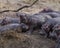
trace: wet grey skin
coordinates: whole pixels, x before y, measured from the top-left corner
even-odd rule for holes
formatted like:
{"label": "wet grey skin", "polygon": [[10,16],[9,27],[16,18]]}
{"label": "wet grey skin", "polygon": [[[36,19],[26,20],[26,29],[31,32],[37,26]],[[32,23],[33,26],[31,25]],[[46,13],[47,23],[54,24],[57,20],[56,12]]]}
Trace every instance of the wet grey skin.
{"label": "wet grey skin", "polygon": [[6,17],[2,19],[1,18],[2,22],[0,24],[3,25],[9,24],[12,23],[20,23],[20,19],[18,18]]}
{"label": "wet grey skin", "polygon": [[47,20],[42,26],[41,29],[46,33],[46,37],[49,37],[49,33],[52,31],[52,27],[56,24],[56,21],[52,19]]}
{"label": "wet grey skin", "polygon": [[16,24],[18,23],[14,24],[10,24],[3,26],[0,27],[0,33],[2,33],[7,30],[13,30],[19,28],[20,28],[20,24]]}
{"label": "wet grey skin", "polygon": [[56,35],[60,35],[60,23],[57,23],[53,28],[53,32],[54,31],[58,34]]}
{"label": "wet grey skin", "polygon": [[[52,32],[53,32],[54,29],[52,29],[57,26],[55,25],[60,23],[60,17],[56,17],[58,18],[53,18],[48,20],[42,25],[41,29],[43,29],[47,34],[49,37],[49,33]],[[55,28],[55,29],[56,29],[57,28]]]}
{"label": "wet grey skin", "polygon": [[28,27],[28,26],[22,23],[23,24],[14,23],[12,24],[10,24],[3,26],[0,27],[0,34],[4,33],[11,30],[14,31],[20,32],[25,31],[27,31]]}
{"label": "wet grey skin", "polygon": [[53,18],[60,17],[60,11],[55,11],[49,8],[46,8],[44,9],[38,13],[36,14],[47,14],[51,16]]}
{"label": "wet grey skin", "polygon": [[41,11],[39,12],[42,13],[46,13],[51,12],[55,12],[55,11],[49,8],[45,8]]}
{"label": "wet grey skin", "polygon": [[34,28],[41,28],[42,24],[44,24],[48,19],[52,19],[51,18],[49,15],[41,14],[28,16],[21,14],[23,15],[20,15],[21,24],[22,23],[27,24],[29,27],[29,31],[26,31],[30,33],[29,34],[33,32]]}
{"label": "wet grey skin", "polygon": [[51,39],[52,38],[56,38],[57,39],[60,34],[60,23],[57,23],[53,28],[53,30],[50,34]]}
{"label": "wet grey skin", "polygon": [[53,18],[60,17],[60,13],[53,12],[49,12],[47,13],[39,13],[42,14],[47,14],[51,16]]}
{"label": "wet grey skin", "polygon": [[23,31],[23,33],[28,31],[29,27],[30,26],[25,25],[27,24],[21,23],[22,33]]}

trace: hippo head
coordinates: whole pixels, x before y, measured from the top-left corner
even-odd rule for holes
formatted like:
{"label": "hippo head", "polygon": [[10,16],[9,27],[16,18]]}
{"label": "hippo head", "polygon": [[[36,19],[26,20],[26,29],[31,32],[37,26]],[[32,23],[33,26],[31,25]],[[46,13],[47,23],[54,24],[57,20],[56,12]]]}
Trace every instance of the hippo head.
{"label": "hippo head", "polygon": [[28,17],[27,14],[23,13],[21,13],[17,15],[21,18],[20,19],[21,23],[27,23],[28,19],[27,21]]}

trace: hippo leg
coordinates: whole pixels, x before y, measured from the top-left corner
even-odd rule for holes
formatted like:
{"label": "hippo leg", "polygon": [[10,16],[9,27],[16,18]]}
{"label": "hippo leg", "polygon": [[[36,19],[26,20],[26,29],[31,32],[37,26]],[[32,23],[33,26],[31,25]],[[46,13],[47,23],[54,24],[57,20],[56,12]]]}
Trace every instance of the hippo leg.
{"label": "hippo leg", "polygon": [[57,34],[54,32],[50,32],[49,34],[49,38],[55,40],[57,39]]}
{"label": "hippo leg", "polygon": [[46,38],[47,38],[47,34],[43,29],[38,33],[41,35],[45,37]]}
{"label": "hippo leg", "polygon": [[55,48],[60,48],[60,39],[58,39],[56,44]]}
{"label": "hippo leg", "polygon": [[29,34],[32,34],[33,33],[33,29],[35,26],[36,25],[31,25],[33,26],[30,26],[29,30],[25,33]]}

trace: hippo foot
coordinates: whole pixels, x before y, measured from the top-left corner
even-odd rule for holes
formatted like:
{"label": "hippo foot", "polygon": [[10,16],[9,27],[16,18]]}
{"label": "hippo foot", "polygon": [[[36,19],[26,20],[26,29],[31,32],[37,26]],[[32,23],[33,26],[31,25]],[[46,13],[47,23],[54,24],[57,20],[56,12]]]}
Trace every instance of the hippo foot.
{"label": "hippo foot", "polygon": [[40,30],[39,34],[43,36],[45,35],[45,32],[41,32]]}
{"label": "hippo foot", "polygon": [[33,33],[31,31],[27,31],[26,34],[31,35]]}
{"label": "hippo foot", "polygon": [[55,32],[50,32],[49,34],[49,38],[53,40],[56,40],[58,36],[57,35]]}
{"label": "hippo foot", "polygon": [[46,32],[45,32],[41,30],[39,33],[40,35],[45,37],[46,39],[47,37],[47,36]]}

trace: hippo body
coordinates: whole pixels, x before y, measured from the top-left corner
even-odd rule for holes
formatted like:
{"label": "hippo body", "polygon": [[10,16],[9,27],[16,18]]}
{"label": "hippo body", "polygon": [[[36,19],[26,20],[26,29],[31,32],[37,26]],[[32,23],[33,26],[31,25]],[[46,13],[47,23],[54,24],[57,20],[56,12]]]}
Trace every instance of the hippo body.
{"label": "hippo body", "polygon": [[4,26],[1,26],[0,29],[0,34],[4,34],[3,33],[12,31],[15,32],[15,31],[18,32],[27,31],[28,30],[28,26],[23,23],[20,24],[16,23],[11,23],[13,24],[8,24]]}
{"label": "hippo body", "polygon": [[44,9],[37,14],[47,14],[51,16],[53,18],[60,17],[60,11],[55,11],[49,8],[46,8]]}
{"label": "hippo body", "polygon": [[47,33],[45,33],[48,38],[51,31],[52,33],[53,29],[53,28],[55,25],[60,23],[60,18],[58,16],[57,18],[53,18],[48,20],[43,24],[41,28],[42,28],[43,32],[41,33],[45,32]]}
{"label": "hippo body", "polygon": [[51,16],[53,18],[60,17],[60,13],[54,12],[49,12],[47,13],[40,13],[43,14],[47,14]]}
{"label": "hippo body", "polygon": [[52,28],[56,23],[57,22],[52,19],[47,20],[44,24],[43,24],[41,28],[43,32],[41,33],[45,33],[46,37],[49,37],[49,32],[52,31]]}
{"label": "hippo body", "polygon": [[21,32],[20,24],[16,24],[18,23],[14,24],[10,24],[0,27],[0,34],[4,33],[11,30],[12,31],[20,30],[19,31]]}
{"label": "hippo body", "polygon": [[1,25],[4,25],[12,23],[20,23],[20,19],[19,18],[15,18],[7,17],[3,19],[1,23]]}
{"label": "hippo body", "polygon": [[28,32],[32,32],[34,28],[41,28],[42,24],[43,24],[50,18],[52,18],[50,16],[43,14],[33,14],[35,15],[28,16],[24,15],[20,15],[20,18],[21,22],[27,24],[29,27],[30,28]]}

